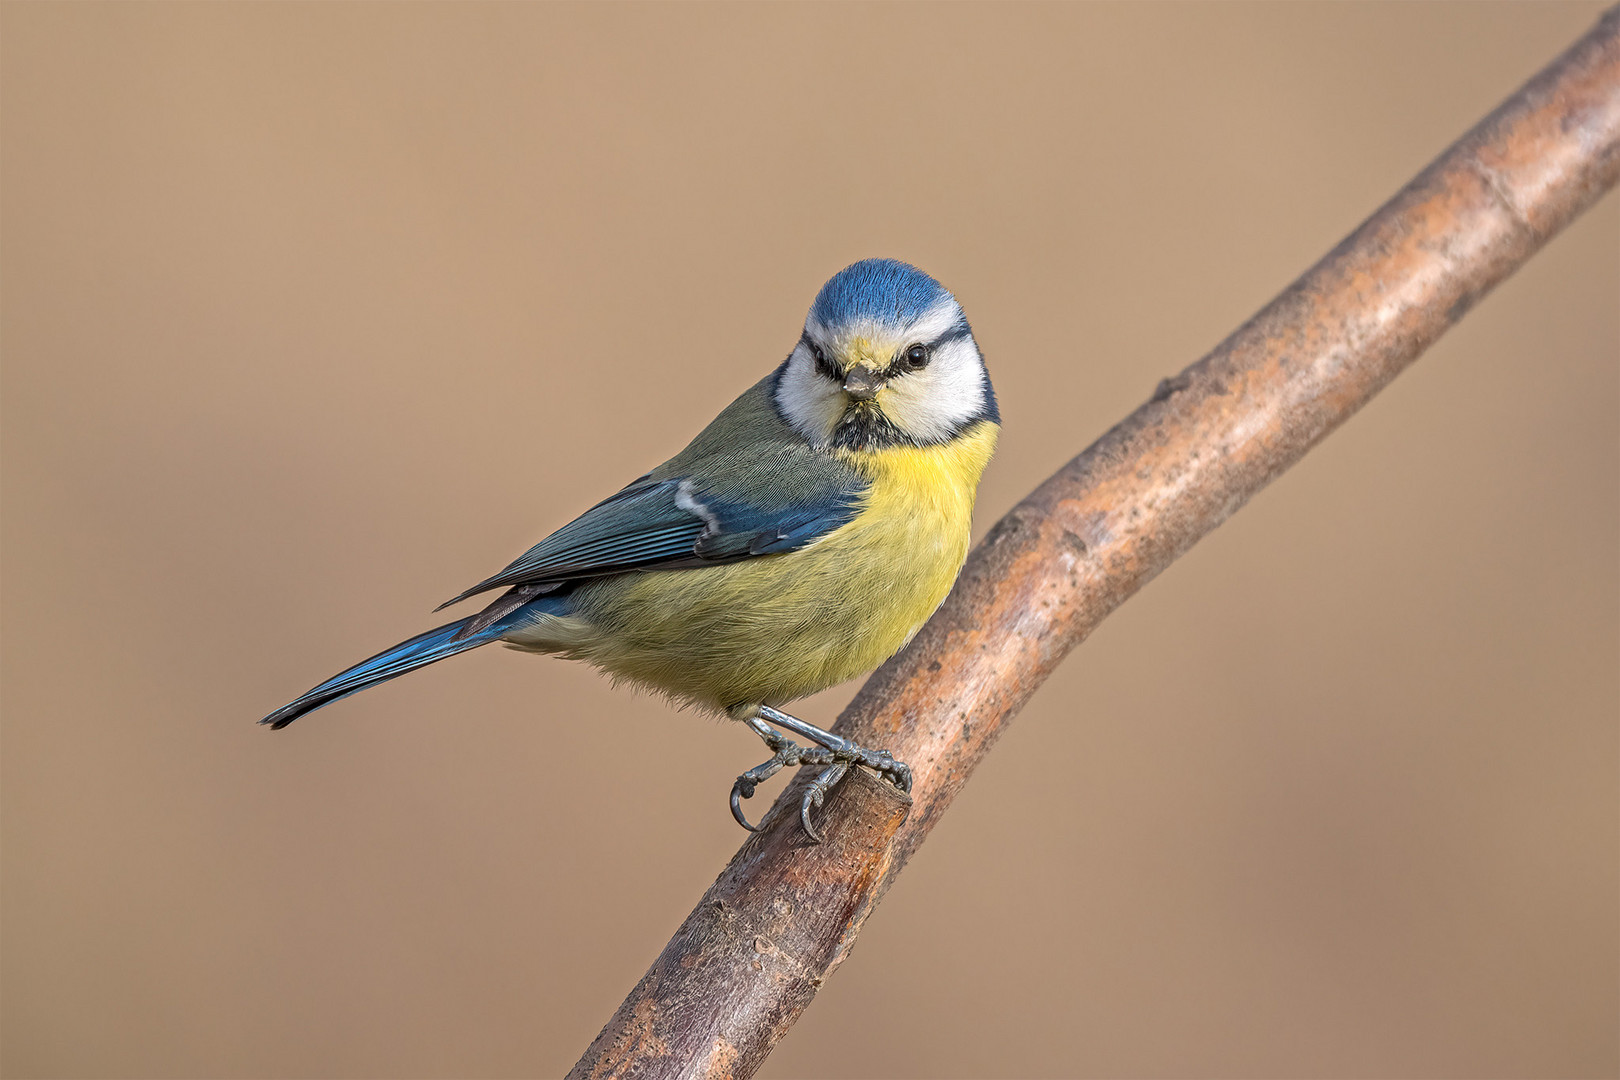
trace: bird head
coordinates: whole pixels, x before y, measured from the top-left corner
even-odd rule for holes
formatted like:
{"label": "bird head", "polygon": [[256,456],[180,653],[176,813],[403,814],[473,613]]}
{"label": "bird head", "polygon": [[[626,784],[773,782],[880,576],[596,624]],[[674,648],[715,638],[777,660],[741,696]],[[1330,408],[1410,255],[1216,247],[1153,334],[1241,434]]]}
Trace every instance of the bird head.
{"label": "bird head", "polygon": [[962,309],[950,292],[923,271],[894,260],[874,259],[858,262],[839,272],[822,287],[808,313],[802,336],[778,372],[774,398],[782,416],[814,445],[860,450],[900,445],[926,446],[947,442],[980,420],[999,421],[995,398],[983,360]]}

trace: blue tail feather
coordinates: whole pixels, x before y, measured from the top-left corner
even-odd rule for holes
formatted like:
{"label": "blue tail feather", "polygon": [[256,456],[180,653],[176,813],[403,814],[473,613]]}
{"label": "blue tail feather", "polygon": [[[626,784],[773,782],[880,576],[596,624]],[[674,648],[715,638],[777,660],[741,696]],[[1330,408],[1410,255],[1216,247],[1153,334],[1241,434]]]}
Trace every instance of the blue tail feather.
{"label": "blue tail feather", "polygon": [[412,638],[358,664],[317,686],[290,703],[258,721],[279,730],[307,713],[347,696],[427,665],[496,640],[522,617],[520,611],[515,611],[459,640],[458,635],[476,616],[450,623]]}

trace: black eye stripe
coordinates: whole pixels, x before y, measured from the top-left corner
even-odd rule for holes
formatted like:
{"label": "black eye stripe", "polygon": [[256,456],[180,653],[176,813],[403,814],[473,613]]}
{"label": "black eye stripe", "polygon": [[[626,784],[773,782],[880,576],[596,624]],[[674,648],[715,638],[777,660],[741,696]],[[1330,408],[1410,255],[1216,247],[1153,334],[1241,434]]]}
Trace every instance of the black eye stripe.
{"label": "black eye stripe", "polygon": [[[971,337],[971,329],[964,320],[947,330],[931,342],[911,342],[897,354],[885,373],[886,377],[895,377],[927,367],[941,348]],[[926,350],[926,358],[919,363],[910,361],[907,355],[914,349],[919,347]]]}
{"label": "black eye stripe", "polygon": [[809,351],[813,359],[817,371],[823,376],[836,381],[841,381],[842,375],[826,356],[816,343],[809,336],[807,332],[801,335],[801,341]]}
{"label": "black eye stripe", "polygon": [[[932,342],[913,341],[900,350],[883,373],[883,378],[894,378],[926,368],[937,354],[940,348],[971,337],[971,328],[963,321],[947,330]],[[845,375],[806,332],[801,333],[800,342],[810,354],[817,373],[833,381],[842,381]]]}
{"label": "black eye stripe", "polygon": [[933,357],[934,348],[921,342],[913,342],[899,352],[884,373],[886,378],[894,378],[926,368]]}

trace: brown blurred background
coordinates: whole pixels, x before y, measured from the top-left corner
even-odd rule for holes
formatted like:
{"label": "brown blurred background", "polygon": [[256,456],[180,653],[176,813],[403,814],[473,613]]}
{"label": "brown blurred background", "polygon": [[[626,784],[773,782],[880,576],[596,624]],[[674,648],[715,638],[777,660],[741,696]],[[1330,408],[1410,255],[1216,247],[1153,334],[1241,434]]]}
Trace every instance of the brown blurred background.
{"label": "brown blurred background", "polygon": [[[901,6],[10,5],[3,18],[4,677],[3,1070],[10,1076],[540,1076],[568,1068],[743,837],[724,808],[731,778],[762,757],[756,738],[611,686],[583,667],[488,649],[384,686],[273,735],[251,722],[341,667],[434,623],[430,608],[681,445],[788,350],[816,287],[845,263],[878,253],[916,261],[961,297],[990,358],[1007,425],[982,493],[978,530],[1250,314],[1598,16],[1594,4],[1395,6]],[[1613,1076],[1617,1072],[1620,664],[1620,208],[1612,196],[1554,242],[1355,420],[1115,616],[1038,695],[870,922],[857,950],[766,1066],[767,1076]],[[844,686],[802,707],[827,722],[851,693]]]}

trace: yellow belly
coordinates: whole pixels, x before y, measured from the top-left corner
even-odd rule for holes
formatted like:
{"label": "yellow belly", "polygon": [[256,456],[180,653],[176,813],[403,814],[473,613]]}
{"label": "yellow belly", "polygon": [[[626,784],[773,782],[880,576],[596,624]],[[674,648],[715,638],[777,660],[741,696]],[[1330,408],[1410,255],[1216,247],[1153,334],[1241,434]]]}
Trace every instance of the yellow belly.
{"label": "yellow belly", "polygon": [[625,574],[589,583],[574,591],[575,615],[544,618],[505,637],[510,645],[588,661],[616,678],[627,679],[687,703],[721,711],[739,705],[782,704],[866,672],[903,647],[944,599],[966,559],[976,487],[995,446],[997,426],[985,421],[944,446],[844,453],[846,460],[872,483],[854,520],[799,551],[713,567]]}

